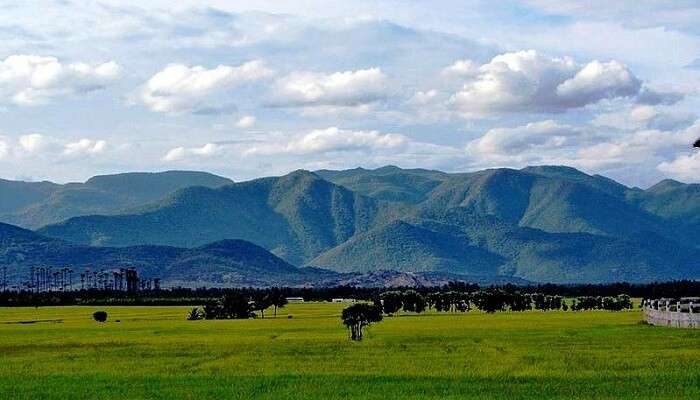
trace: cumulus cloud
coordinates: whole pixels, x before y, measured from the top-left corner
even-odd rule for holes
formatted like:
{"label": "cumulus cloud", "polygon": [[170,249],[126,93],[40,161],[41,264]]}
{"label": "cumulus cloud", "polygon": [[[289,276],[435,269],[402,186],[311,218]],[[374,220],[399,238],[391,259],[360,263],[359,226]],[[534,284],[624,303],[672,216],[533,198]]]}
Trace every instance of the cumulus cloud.
{"label": "cumulus cloud", "polygon": [[467,59],[458,60],[449,66],[443,69],[443,74],[450,76],[450,75],[457,76],[473,76],[479,72],[479,65],[475,61]]}
{"label": "cumulus cloud", "polygon": [[256,117],[248,115],[241,117],[236,123],[237,127],[245,129],[250,128],[254,126],[256,122]]}
{"label": "cumulus cloud", "polygon": [[509,154],[522,154],[533,150],[537,151],[557,149],[573,146],[578,143],[578,138],[584,134],[584,130],[568,125],[564,125],[551,120],[529,123],[523,126],[508,128],[495,128],[488,131],[481,137],[468,144],[468,150],[486,156]]}
{"label": "cumulus cloud", "polygon": [[260,60],[253,60],[237,66],[220,65],[212,69],[208,69],[202,66],[189,66],[181,64],[171,64],[151,77],[142,88],[138,99],[154,112],[172,112],[195,111],[198,105],[210,96],[226,91],[243,84],[257,81],[271,76],[274,72]]}
{"label": "cumulus cloud", "polygon": [[278,80],[275,85],[274,98],[270,101],[273,105],[293,107],[320,106],[358,106],[376,101],[385,97],[386,93],[387,78],[380,68],[371,68],[352,71],[337,72],[328,74],[313,72],[294,72]]}
{"label": "cumulus cloud", "polygon": [[84,138],[79,140],[75,142],[71,142],[64,145],[63,154],[67,156],[77,157],[101,154],[105,151],[107,144],[106,140],[93,140]]}
{"label": "cumulus cloud", "polygon": [[214,143],[208,143],[200,147],[177,147],[169,150],[163,158],[164,161],[171,162],[180,161],[192,157],[198,157],[203,158],[210,157],[220,152],[222,146]]}
{"label": "cumulus cloud", "polygon": [[102,89],[120,76],[121,70],[120,66],[113,61],[98,64],[76,63],[63,63],[56,58],[32,55],[12,55],[0,61],[0,102],[23,106],[30,106],[44,104],[55,98],[86,93]]}
{"label": "cumulus cloud", "polygon": [[676,110],[666,107],[643,105],[633,105],[635,106],[623,108],[622,110],[603,113],[596,115],[592,122],[595,126],[615,128],[625,130],[650,129],[655,129],[665,131],[677,130],[691,125],[695,120],[695,116],[690,113]]}
{"label": "cumulus cloud", "polygon": [[4,148],[5,155],[19,159],[28,157],[37,158],[42,158],[54,161],[79,159],[102,154],[107,150],[108,145],[106,140],[83,138],[72,141],[36,133],[19,136],[16,140],[3,138]]}
{"label": "cumulus cloud", "polygon": [[43,135],[34,133],[35,134],[31,134],[20,136],[19,141],[19,145],[22,150],[27,152],[32,153],[38,152],[44,149],[49,145],[49,141]]}
{"label": "cumulus cloud", "polygon": [[691,154],[685,154],[677,156],[674,160],[665,162],[658,165],[658,169],[680,179],[685,179],[693,181],[696,181],[700,175],[700,152],[695,151]]}
{"label": "cumulus cloud", "polygon": [[302,135],[298,135],[283,143],[266,143],[254,145],[245,151],[245,155],[254,155],[261,154],[265,155],[278,154],[302,154],[355,151],[367,151],[397,148],[407,143],[408,139],[404,136],[399,134],[386,134],[375,131],[359,131],[345,130],[334,127],[323,129],[318,129]]}
{"label": "cumulus cloud", "polygon": [[569,57],[549,57],[532,50],[497,55],[490,62],[479,67],[477,73],[466,79],[461,89],[453,95],[452,101],[457,110],[468,116],[480,116],[499,113],[520,112],[552,113],[585,106],[602,100],[626,97],[633,98],[641,93],[642,83],[625,65],[617,61],[602,62],[594,60],[582,66]]}

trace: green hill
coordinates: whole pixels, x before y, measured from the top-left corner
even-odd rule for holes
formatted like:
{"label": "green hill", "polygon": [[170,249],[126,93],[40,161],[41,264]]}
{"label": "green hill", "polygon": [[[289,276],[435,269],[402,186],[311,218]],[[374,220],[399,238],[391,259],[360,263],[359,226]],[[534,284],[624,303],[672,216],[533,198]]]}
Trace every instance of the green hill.
{"label": "green hill", "polygon": [[0,222],[10,223],[28,228],[36,228],[77,216],[99,214],[115,214],[156,201],[179,189],[192,186],[218,187],[234,183],[228,179],[201,172],[179,171],[169,171],[158,173],[129,173],[113,175],[96,176],[83,183],[73,183],[62,185],[45,182],[38,183],[7,181],[0,181]]}
{"label": "green hill", "polygon": [[388,269],[405,273],[440,273],[547,282],[571,282],[648,281],[700,277],[700,235],[698,186],[668,181],[648,189],[629,188],[602,176],[587,174],[569,167],[541,166],[521,170],[499,169],[457,174],[386,167],[375,170],[321,171],[314,173],[298,171],[282,177],[264,178],[214,189],[201,187],[187,188],[127,215],[78,217],[40,229],[42,234],[78,243],[107,246],[128,246],[148,244],[194,247],[225,239],[241,239],[256,243],[294,265],[312,265],[349,273],[369,273]]}
{"label": "green hill", "polygon": [[342,171],[325,170],[315,171],[318,175],[327,180],[361,194],[381,200],[397,202],[418,203],[424,200],[427,194],[447,178],[448,174],[438,171],[419,169],[403,169],[393,166],[388,166],[373,170],[360,168]]}
{"label": "green hill", "polygon": [[498,275],[498,266],[503,263],[503,259],[471,244],[465,236],[435,231],[400,221],[396,221],[355,236],[346,242],[324,253],[310,262],[310,264],[342,272],[368,272],[382,270],[391,270],[405,272],[442,272],[466,275],[493,276]]}
{"label": "green hill", "polygon": [[297,171],[283,177],[267,178],[230,185],[216,189],[194,187],[181,190],[157,204],[144,208],[140,213],[128,215],[75,217],[63,223],[48,226],[40,230],[42,234],[65,239],[76,243],[109,246],[123,246],[143,244],[153,244],[191,247],[225,239],[243,239],[259,244],[291,263],[301,265],[324,251],[345,241],[357,233],[369,230],[379,222],[392,219],[402,207],[391,207],[379,201],[356,194],[345,188],[331,183],[308,171]]}
{"label": "green hill", "polygon": [[109,271],[121,268],[136,267],[144,277],[160,277],[169,285],[194,286],[198,285],[219,286],[262,286],[300,282],[313,280],[314,275],[294,267],[255,244],[239,240],[226,240],[192,249],[149,245],[117,248],[105,247],[91,247],[71,244],[57,239],[50,239],[21,228],[5,224],[0,224],[0,265],[7,266],[11,282],[27,281],[30,267],[45,267],[62,268],[69,265],[76,274],[89,267],[94,271],[105,270]]}

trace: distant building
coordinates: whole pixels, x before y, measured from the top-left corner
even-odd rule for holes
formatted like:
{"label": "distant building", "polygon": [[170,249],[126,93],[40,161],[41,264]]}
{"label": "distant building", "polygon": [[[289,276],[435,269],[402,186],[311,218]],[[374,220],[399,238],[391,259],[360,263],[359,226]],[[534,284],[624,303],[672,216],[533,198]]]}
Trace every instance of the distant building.
{"label": "distant building", "polygon": [[334,303],[354,303],[355,301],[354,299],[348,298],[333,298],[332,301]]}
{"label": "distant building", "polygon": [[286,299],[288,303],[304,303],[304,298],[302,297],[287,297]]}

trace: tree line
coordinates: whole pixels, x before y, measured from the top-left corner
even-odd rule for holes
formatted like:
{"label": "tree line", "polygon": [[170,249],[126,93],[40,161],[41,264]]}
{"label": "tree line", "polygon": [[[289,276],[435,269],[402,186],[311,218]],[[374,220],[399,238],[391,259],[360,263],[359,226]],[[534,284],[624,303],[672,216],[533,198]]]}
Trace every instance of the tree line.
{"label": "tree line", "polygon": [[[307,301],[330,301],[334,298],[352,298],[358,300],[371,301],[387,290],[383,288],[365,288],[346,286],[316,288],[171,288],[156,290],[144,290],[133,293],[117,290],[90,289],[58,292],[38,293],[28,290],[14,291],[4,290],[0,292],[0,306],[96,305],[105,305],[181,305],[198,306],[219,299],[229,293],[235,292],[250,298],[277,291],[285,297],[300,297]],[[676,298],[696,296],[700,293],[700,281],[676,281],[672,282],[641,284],[618,283],[602,285],[536,285],[526,286],[506,285],[486,287],[462,282],[455,282],[439,287],[407,288],[396,288],[397,291],[413,290],[427,300],[431,294],[448,292],[469,293],[490,289],[504,291],[511,294],[517,292],[521,294],[552,296],[559,296],[568,298],[589,297],[614,297],[621,294],[639,298]],[[454,301],[450,307],[462,307],[465,305]],[[518,309],[518,304],[511,304],[514,308]],[[517,297],[511,301],[516,303]],[[475,305],[472,300],[469,305]]]}
{"label": "tree line", "polygon": [[385,314],[390,315],[395,315],[401,311],[421,313],[428,309],[432,309],[438,312],[466,312],[475,307],[487,313],[493,313],[499,311],[513,311],[518,312],[532,310],[540,310],[544,311],[559,310],[567,311],[598,310],[619,311],[632,308],[632,302],[630,296],[625,294],[614,296],[583,296],[572,299],[569,304],[563,296],[538,293],[526,293],[516,290],[507,290],[500,288],[489,288],[470,292],[450,291],[438,291],[424,294],[412,289],[403,291],[395,290],[384,292],[373,298],[373,304]]}

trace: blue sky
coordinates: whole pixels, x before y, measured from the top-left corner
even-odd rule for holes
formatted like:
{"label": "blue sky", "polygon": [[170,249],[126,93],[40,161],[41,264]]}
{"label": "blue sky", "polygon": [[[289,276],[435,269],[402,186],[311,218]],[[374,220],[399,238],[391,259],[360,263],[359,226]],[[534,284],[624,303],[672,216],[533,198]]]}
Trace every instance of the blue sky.
{"label": "blue sky", "polygon": [[493,2],[483,1],[179,1],[174,8],[171,1],[60,1],[0,3],[0,177],[12,179],[78,181],[97,174],[175,169],[207,170],[238,180],[284,173],[294,169],[377,167],[388,164],[458,171],[543,164],[562,164],[613,177],[625,183],[645,187],[668,177],[690,182],[700,182],[700,155],[689,147],[700,134],[697,93],[700,82],[700,6],[694,1],[591,1],[587,2],[538,0]]}

